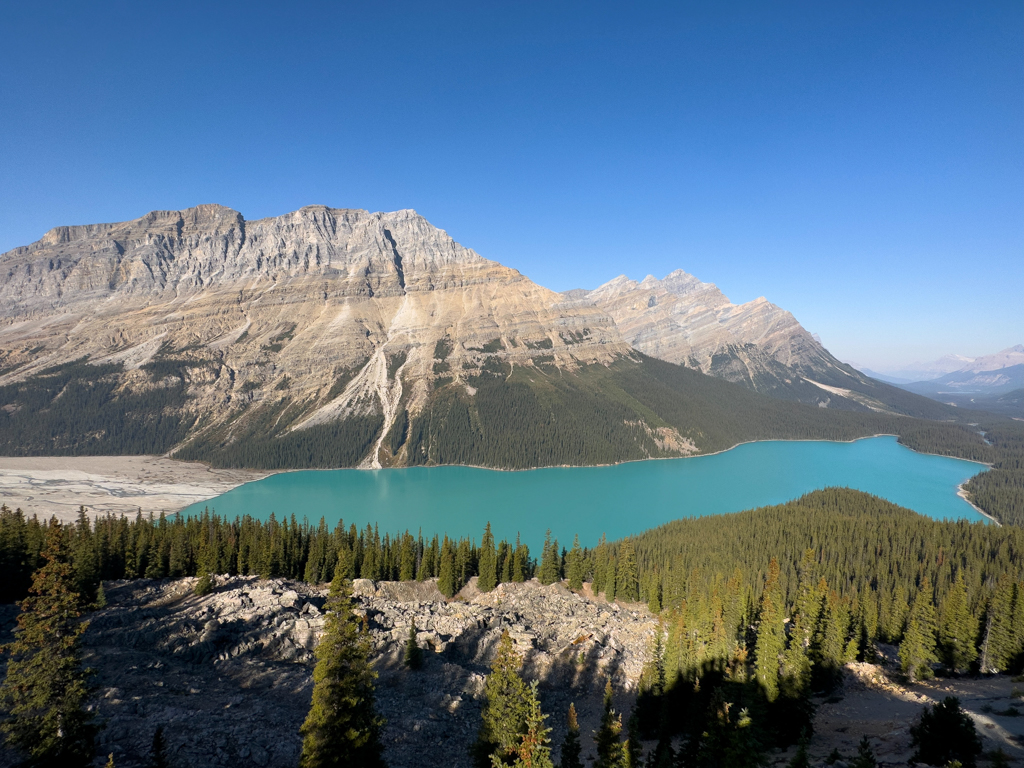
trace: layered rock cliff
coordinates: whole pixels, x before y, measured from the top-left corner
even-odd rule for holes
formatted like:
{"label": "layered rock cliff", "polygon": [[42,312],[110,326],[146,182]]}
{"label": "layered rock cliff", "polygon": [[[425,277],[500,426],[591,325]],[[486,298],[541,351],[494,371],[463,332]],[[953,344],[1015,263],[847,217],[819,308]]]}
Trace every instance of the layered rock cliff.
{"label": "layered rock cliff", "polygon": [[[373,213],[313,206],[279,217],[248,222],[237,212],[214,204],[181,211],[158,211],[126,223],[54,228],[38,242],[0,256],[0,307],[0,386],[83,357],[93,364],[120,363],[129,371],[124,387],[146,387],[154,376],[188,377],[191,412],[210,427],[224,423],[236,409],[288,397],[293,407],[290,429],[301,429],[358,414],[382,415],[377,450],[402,409],[418,413],[438,379],[458,383],[490,358],[511,366],[531,366],[537,357],[559,368],[609,361],[630,352],[611,320],[594,306],[571,301],[462,246],[414,212]],[[367,463],[378,463],[376,452],[369,452]]]}
{"label": "layered rock cliff", "polygon": [[566,294],[582,305],[589,303],[611,316],[624,339],[636,349],[648,355],[696,369],[764,393],[831,407],[868,407],[878,410],[889,410],[888,398],[880,394],[875,382],[834,357],[791,313],[761,298],[742,304],[733,304],[713,283],[706,283],[680,269],[659,280],[650,275],[638,282],[622,275],[591,291],[572,290]]}

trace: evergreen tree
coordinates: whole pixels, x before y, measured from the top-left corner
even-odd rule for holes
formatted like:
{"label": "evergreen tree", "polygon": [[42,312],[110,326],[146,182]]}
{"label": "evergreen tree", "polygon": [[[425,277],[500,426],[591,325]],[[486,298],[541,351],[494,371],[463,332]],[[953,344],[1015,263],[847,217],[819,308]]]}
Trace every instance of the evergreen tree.
{"label": "evergreen tree", "polygon": [[624,764],[625,768],[643,768],[641,734],[639,717],[635,706],[627,722],[627,737],[623,747]]}
{"label": "evergreen tree", "polygon": [[779,694],[779,659],[785,645],[785,636],[781,589],[779,582],[779,564],[773,557],[770,563],[761,601],[757,637],[755,648],[755,675],[768,700],[773,702]]}
{"label": "evergreen tree", "polygon": [[552,584],[560,580],[560,567],[557,542],[552,542],[550,528],[546,533],[545,541],[543,545],[541,563],[538,578],[541,584],[548,585]]}
{"label": "evergreen tree", "polygon": [[797,750],[794,756],[788,765],[788,768],[810,768],[810,763],[807,748],[809,740],[806,735],[799,740]]}
{"label": "evergreen tree", "polygon": [[864,736],[859,743],[857,757],[852,761],[851,768],[877,768],[877,761],[869,742],[868,737]]}
{"label": "evergreen tree", "polygon": [[493,757],[505,764],[512,764],[521,745],[523,734],[527,732],[527,721],[531,711],[530,690],[520,676],[522,659],[515,649],[510,636],[506,630],[502,635],[484,687],[485,701],[482,712],[482,720],[477,740],[471,751],[476,765],[482,768],[490,768]]}
{"label": "evergreen tree", "polygon": [[569,589],[577,592],[582,590],[585,576],[586,565],[583,551],[579,543],[579,538],[577,534],[574,538],[573,545],[568,554],[566,560],[566,569]]}
{"label": "evergreen tree", "polygon": [[1016,651],[1013,622],[1014,584],[1007,575],[999,580],[995,593],[990,600],[987,612],[981,651],[980,667],[982,673],[991,673],[1006,670],[1012,661]]}
{"label": "evergreen tree", "polygon": [[581,747],[577,715],[574,703],[570,703],[567,715],[567,733],[561,749],[560,768],[583,768],[581,757]]}
{"label": "evergreen tree", "polygon": [[970,611],[962,569],[944,600],[939,634],[943,661],[949,669],[955,671],[967,669],[977,657],[975,642],[978,631],[978,624]]}
{"label": "evergreen tree", "polygon": [[634,603],[639,601],[639,590],[637,562],[633,542],[629,539],[625,539],[620,546],[617,566],[615,595],[626,602]]}
{"label": "evergreen tree", "polygon": [[163,727],[159,725],[155,730],[151,748],[151,764],[152,768],[169,768],[169,764],[166,752],[166,744]]}
{"label": "evergreen tree", "polygon": [[899,647],[899,657],[903,673],[913,680],[932,677],[931,663],[938,660],[935,654],[935,616],[930,584],[926,579],[918,591],[911,608],[904,635]]}
{"label": "evergreen tree", "polygon": [[456,585],[455,562],[455,553],[451,544],[447,536],[445,536],[440,555],[440,563],[438,583],[438,588],[445,597],[452,598],[462,585]]}
{"label": "evergreen tree", "polygon": [[622,729],[621,716],[614,711],[612,698],[613,692],[610,677],[606,682],[604,697],[604,706],[600,726],[595,736],[597,759],[593,768],[625,768],[627,756],[623,743],[619,740]]}
{"label": "evergreen tree", "polygon": [[92,763],[94,739],[97,729],[85,707],[89,689],[81,661],[81,638],[87,625],[80,620],[83,600],[72,564],[63,526],[53,518],[49,523],[42,555],[44,563],[34,576],[29,595],[21,602],[14,642],[7,647],[9,658],[6,677],[0,689],[0,705],[9,715],[2,725],[8,744],[26,755],[25,766],[86,766]]}
{"label": "evergreen tree", "polygon": [[358,618],[353,614],[349,591],[340,568],[336,570],[326,607],[327,611],[324,635],[316,649],[317,662],[313,676],[314,686],[310,710],[302,727],[303,745],[299,768],[318,768],[336,766],[384,768],[380,733],[384,721],[376,713],[374,687],[375,674],[369,664],[370,645],[368,636],[360,631]]}
{"label": "evergreen tree", "polygon": [[542,713],[537,692],[537,681],[533,681],[528,689],[528,704],[524,732],[521,736],[519,743],[512,751],[513,762],[507,763],[498,752],[491,755],[491,764],[493,768],[501,768],[506,765],[510,765],[514,768],[554,768],[550,753],[550,728],[543,727],[546,716]]}
{"label": "evergreen tree", "polygon": [[410,626],[404,657],[404,662],[407,667],[413,670],[417,670],[421,668],[423,664],[423,652],[417,641],[417,629],[414,621]]}
{"label": "evergreen tree", "polygon": [[911,746],[916,748],[911,760],[934,766],[943,766],[956,761],[965,768],[975,768],[977,758],[982,750],[982,743],[970,715],[961,708],[957,697],[946,697],[942,702],[932,706],[925,706],[917,723],[910,728]]}
{"label": "evergreen tree", "polygon": [[517,533],[516,542],[513,552],[511,575],[511,581],[517,583],[521,583],[525,581],[528,562],[528,550],[525,545],[521,544],[519,533]]}
{"label": "evergreen tree", "polygon": [[494,589],[498,583],[497,554],[489,520],[486,525],[481,545],[479,557],[479,572],[477,586],[482,592],[488,592]]}

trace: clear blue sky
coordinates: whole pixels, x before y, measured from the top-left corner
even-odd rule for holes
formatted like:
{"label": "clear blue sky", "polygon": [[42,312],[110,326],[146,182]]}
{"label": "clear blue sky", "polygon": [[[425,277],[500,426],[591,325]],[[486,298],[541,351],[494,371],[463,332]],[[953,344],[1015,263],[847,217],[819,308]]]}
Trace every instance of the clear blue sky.
{"label": "clear blue sky", "polygon": [[1024,341],[1024,15],[1021,2],[466,3],[55,3],[0,0],[0,251],[31,242],[55,225],[131,219],[150,211],[217,201],[256,219],[315,203],[380,210],[414,208],[466,245],[556,290],[596,286],[622,272],[636,278],[681,268],[718,285],[737,303],[762,295],[790,310],[837,355],[879,368],[948,353],[982,354]]}

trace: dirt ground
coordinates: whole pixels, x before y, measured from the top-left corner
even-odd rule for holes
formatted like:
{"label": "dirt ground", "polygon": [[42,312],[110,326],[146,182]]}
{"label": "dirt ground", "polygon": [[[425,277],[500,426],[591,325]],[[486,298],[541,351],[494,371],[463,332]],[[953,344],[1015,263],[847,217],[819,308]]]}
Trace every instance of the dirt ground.
{"label": "dirt ground", "polygon": [[[938,678],[928,682],[905,685],[897,684],[886,671],[889,667],[865,664],[849,664],[842,687],[826,698],[818,699],[813,738],[808,751],[812,764],[820,764],[835,748],[846,759],[856,756],[858,743],[866,735],[880,765],[906,764],[912,754],[909,727],[917,721],[924,706],[940,702],[947,696],[956,696],[974,720],[986,753],[1001,748],[1013,763],[1020,764],[1024,755],[1024,683],[1014,683],[1010,677],[1003,675],[979,678]],[[776,758],[776,764],[787,762],[796,750],[792,749]]]}
{"label": "dirt ground", "polygon": [[183,462],[156,456],[112,456],[108,457],[0,457],[0,502],[13,509],[20,508],[28,515],[36,514],[41,518],[54,516],[63,521],[76,519],[80,505],[84,504],[92,515],[135,515],[140,508],[144,514],[173,513],[190,504],[212,498],[245,483],[265,477],[267,473],[244,470],[212,469],[201,463]]}

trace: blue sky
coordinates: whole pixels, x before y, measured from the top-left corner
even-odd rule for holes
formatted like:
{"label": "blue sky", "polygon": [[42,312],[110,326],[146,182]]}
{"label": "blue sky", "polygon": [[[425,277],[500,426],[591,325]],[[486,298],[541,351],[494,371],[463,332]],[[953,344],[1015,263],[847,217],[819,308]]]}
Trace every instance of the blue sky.
{"label": "blue sky", "polygon": [[790,310],[837,355],[878,369],[953,352],[978,356],[1024,340],[1024,11],[1019,3],[571,3],[29,3],[0,0],[0,46],[0,252],[35,240],[54,225],[131,219],[150,211],[218,201],[252,218],[277,215],[308,204],[387,210],[413,207],[457,240],[555,290],[596,286],[622,272],[636,278],[683,268],[741,302],[761,295]]}

